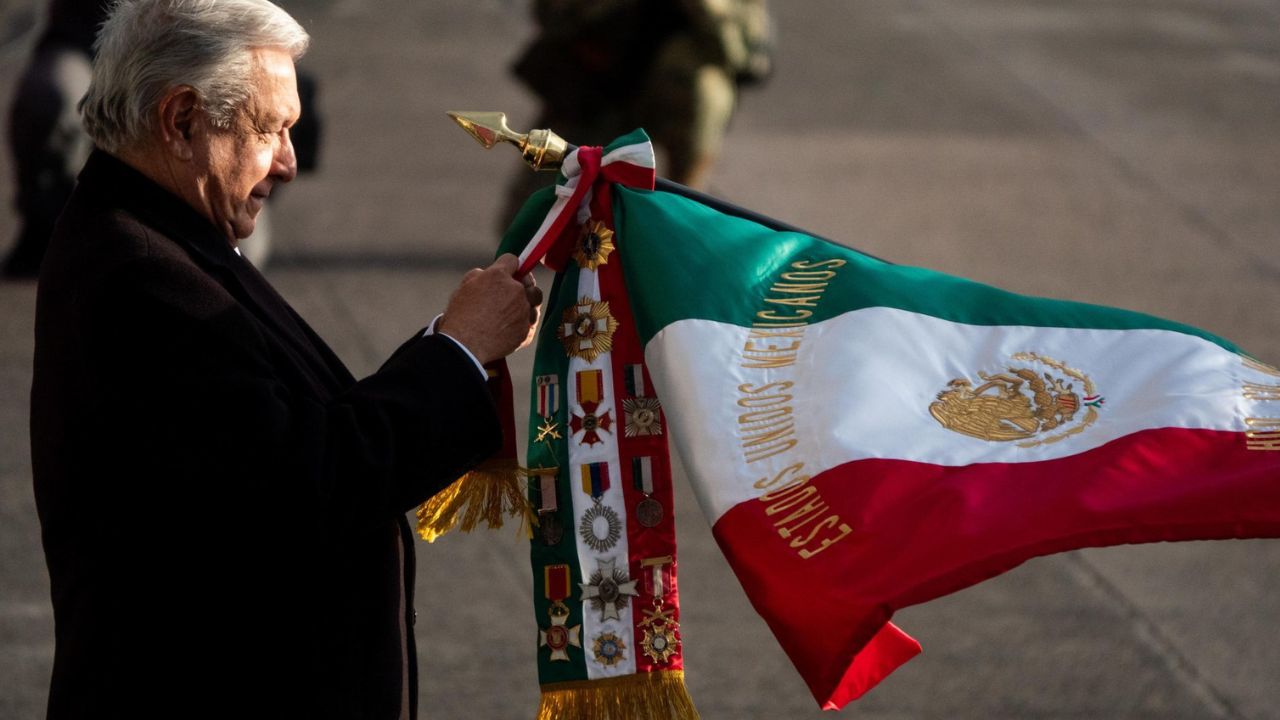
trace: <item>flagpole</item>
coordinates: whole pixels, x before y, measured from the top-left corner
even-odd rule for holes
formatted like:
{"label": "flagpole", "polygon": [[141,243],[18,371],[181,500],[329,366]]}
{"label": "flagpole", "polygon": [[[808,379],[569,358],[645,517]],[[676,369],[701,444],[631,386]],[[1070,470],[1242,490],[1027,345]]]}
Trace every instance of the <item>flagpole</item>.
{"label": "flagpole", "polygon": [[[532,130],[528,133],[516,133],[507,126],[505,112],[467,112],[449,111],[448,115],[469,134],[487,149],[501,142],[512,144],[520,150],[523,158],[535,171],[557,170],[565,156],[579,147],[569,143],[549,129]],[[667,179],[658,177],[654,189],[677,195],[706,206],[718,212],[752,222],[778,232],[792,232],[850,247],[818,234],[756,212]],[[869,258],[888,263],[889,262],[856,248],[849,248]]]}

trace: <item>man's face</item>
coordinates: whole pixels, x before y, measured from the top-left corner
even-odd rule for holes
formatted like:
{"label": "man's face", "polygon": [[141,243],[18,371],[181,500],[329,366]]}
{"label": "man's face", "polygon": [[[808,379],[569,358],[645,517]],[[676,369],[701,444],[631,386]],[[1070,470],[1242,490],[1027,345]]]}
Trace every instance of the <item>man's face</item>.
{"label": "man's face", "polygon": [[209,128],[207,141],[196,148],[196,161],[200,169],[197,193],[208,217],[233,243],[252,234],[257,216],[276,183],[287,183],[297,175],[296,160],[288,129],[297,121],[300,111],[293,60],[286,51],[274,49],[254,50],[255,69],[250,77],[248,102],[229,129]]}

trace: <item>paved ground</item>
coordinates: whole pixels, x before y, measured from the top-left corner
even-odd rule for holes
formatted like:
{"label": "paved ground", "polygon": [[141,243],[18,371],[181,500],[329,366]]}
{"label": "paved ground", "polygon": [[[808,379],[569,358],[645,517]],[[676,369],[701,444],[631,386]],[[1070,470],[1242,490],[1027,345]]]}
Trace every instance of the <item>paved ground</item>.
{"label": "paved ground", "polygon": [[[1280,255],[1280,3],[1275,0],[899,0],[808,0],[778,4],[780,43],[777,74],[768,88],[746,97],[713,185],[715,193],[902,263],[926,265],[1021,291],[1129,307],[1185,321],[1232,338],[1263,359],[1279,360]],[[321,78],[328,133],[323,172],[294,185],[274,209],[279,242],[269,276],[357,372],[367,372],[407,333],[440,308],[457,273],[489,255],[499,187],[516,162],[511,154],[483,154],[445,120],[445,109],[505,109],[518,126],[532,116],[532,103],[503,73],[528,29],[514,1],[312,0],[288,4],[316,37],[307,63]],[[844,714],[867,718],[1280,718],[1280,542],[1253,541],[1152,546],[1078,552],[1037,560],[990,582],[898,615],[899,623],[923,641],[925,652]],[[507,533],[448,538],[420,553],[419,623],[426,716],[438,718],[528,718],[536,704],[526,549]],[[52,627],[29,480],[26,425],[34,287],[5,283],[0,294],[0,719],[40,716],[52,653]],[[723,563],[687,488],[678,486],[688,684],[705,718],[808,718],[820,714]],[[31,33],[33,0],[0,0],[0,95],[8,98]],[[11,234],[12,214],[0,207],[0,244]],[[0,194],[9,195],[7,164]]]}

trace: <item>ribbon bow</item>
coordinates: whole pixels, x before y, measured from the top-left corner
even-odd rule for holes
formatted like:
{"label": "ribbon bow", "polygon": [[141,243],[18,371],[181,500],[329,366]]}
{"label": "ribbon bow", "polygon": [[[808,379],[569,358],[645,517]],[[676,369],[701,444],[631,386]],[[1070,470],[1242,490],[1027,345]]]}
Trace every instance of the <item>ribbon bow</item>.
{"label": "ribbon bow", "polygon": [[611,199],[607,192],[599,192],[612,183],[652,190],[656,179],[654,150],[645,136],[642,141],[623,145],[605,154],[603,148],[598,146],[580,147],[568,154],[561,167],[562,181],[555,188],[556,199],[543,222],[519,256],[520,264],[517,276],[525,275],[540,261],[556,272],[562,270],[572,250],[574,231],[594,210],[598,216],[611,217]]}

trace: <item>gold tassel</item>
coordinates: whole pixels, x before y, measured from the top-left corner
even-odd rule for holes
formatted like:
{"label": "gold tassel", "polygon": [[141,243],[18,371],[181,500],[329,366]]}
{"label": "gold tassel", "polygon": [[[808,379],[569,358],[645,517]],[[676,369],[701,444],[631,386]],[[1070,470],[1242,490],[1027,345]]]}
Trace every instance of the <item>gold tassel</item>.
{"label": "gold tassel", "polygon": [[556,683],[543,686],[537,720],[647,720],[654,718],[681,720],[699,720],[699,715],[685,687],[683,671],[655,671],[589,681]]}
{"label": "gold tassel", "polygon": [[523,479],[526,472],[512,459],[488,461],[463,476],[422,504],[417,511],[417,531],[426,542],[433,542],[457,525],[464,532],[471,532],[483,519],[490,528],[502,528],[504,515],[520,518],[522,535],[527,539],[532,537],[533,512],[525,495]]}

